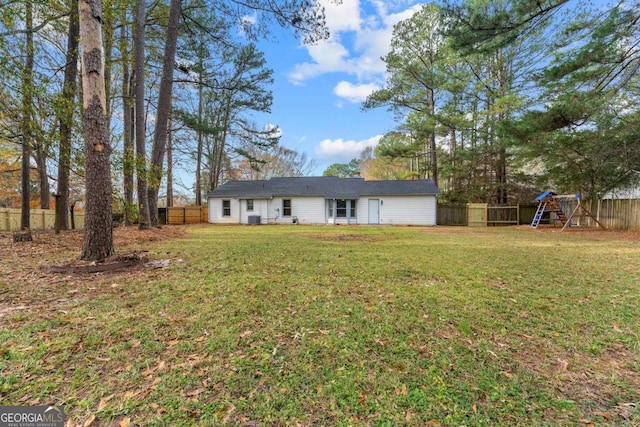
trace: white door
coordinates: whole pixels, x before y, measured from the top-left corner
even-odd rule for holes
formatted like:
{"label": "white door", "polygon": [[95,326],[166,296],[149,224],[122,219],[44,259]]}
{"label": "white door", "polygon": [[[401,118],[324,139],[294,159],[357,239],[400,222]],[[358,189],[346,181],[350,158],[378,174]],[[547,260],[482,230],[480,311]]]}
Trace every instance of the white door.
{"label": "white door", "polygon": [[368,204],[368,223],[371,224],[379,224],[379,199],[369,199]]}

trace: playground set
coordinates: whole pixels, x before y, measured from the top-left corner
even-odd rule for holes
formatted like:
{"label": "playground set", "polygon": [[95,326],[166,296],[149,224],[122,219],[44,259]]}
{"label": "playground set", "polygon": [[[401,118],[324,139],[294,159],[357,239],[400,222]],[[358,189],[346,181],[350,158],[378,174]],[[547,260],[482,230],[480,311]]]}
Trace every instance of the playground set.
{"label": "playground set", "polygon": [[[600,227],[605,228],[589,211],[581,202],[581,194],[572,194],[558,195],[550,191],[546,191],[539,195],[536,199],[538,203],[538,207],[530,227],[537,228],[544,216],[548,215],[551,221],[556,221],[562,224],[561,232],[567,227],[579,225],[579,220],[582,217],[588,217],[594,220]],[[578,222],[574,222],[575,218]]]}

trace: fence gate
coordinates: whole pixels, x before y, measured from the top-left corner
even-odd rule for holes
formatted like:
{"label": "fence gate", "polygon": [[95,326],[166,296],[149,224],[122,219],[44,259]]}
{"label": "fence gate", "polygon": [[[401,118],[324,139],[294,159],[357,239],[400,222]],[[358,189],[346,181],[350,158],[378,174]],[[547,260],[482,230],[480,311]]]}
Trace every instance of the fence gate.
{"label": "fence gate", "polygon": [[171,225],[194,224],[198,224],[202,222],[207,222],[208,212],[207,205],[201,206],[175,207],[166,208],[167,212],[166,216],[167,224]]}
{"label": "fence gate", "polygon": [[474,226],[479,227],[483,227],[487,226],[487,204],[483,203],[467,203],[468,221],[468,226],[472,227]]}

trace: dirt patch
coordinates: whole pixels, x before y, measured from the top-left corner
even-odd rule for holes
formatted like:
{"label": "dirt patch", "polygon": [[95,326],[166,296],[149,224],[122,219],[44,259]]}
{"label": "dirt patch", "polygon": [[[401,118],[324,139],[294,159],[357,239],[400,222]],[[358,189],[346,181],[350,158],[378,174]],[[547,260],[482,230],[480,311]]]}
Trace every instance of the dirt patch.
{"label": "dirt patch", "polygon": [[43,271],[47,273],[72,274],[85,274],[107,272],[113,272],[121,270],[134,268],[146,265],[149,261],[147,253],[134,252],[130,254],[116,255],[108,258],[100,262],[86,262],[80,261],[70,264],[55,266],[47,266],[43,267]]}
{"label": "dirt patch", "polygon": [[373,241],[379,241],[383,240],[382,236],[373,236],[358,234],[347,234],[343,233],[339,234],[327,233],[303,233],[300,235],[314,240],[329,241],[339,242],[354,241],[360,242]]}
{"label": "dirt patch", "polygon": [[[170,226],[149,230],[139,230],[133,227],[118,227],[114,229],[114,244],[117,254],[101,263],[83,261],[79,259],[82,246],[83,234],[82,230],[64,231],[57,235],[52,230],[40,231],[32,231],[33,241],[13,243],[11,231],[0,233],[0,317],[12,312],[44,305],[55,305],[64,304],[75,299],[88,297],[106,290],[115,291],[119,282],[149,275],[173,262],[183,262],[180,260],[163,256],[148,256],[149,242],[182,237],[186,232],[183,226]],[[101,282],[107,281],[106,285]]]}
{"label": "dirt patch", "polygon": [[457,226],[437,226],[433,227],[428,227],[423,229],[426,234],[437,234],[460,235],[482,235],[486,229],[486,227],[479,227]]}
{"label": "dirt patch", "polygon": [[[19,266],[33,267],[43,264],[53,264],[55,260],[64,257],[78,258],[81,252],[83,235],[82,230],[63,231],[57,235],[52,230],[32,231],[33,240],[29,242],[12,243],[12,232],[0,232],[0,260],[20,258]],[[140,230],[136,226],[116,227],[113,231],[115,252],[128,252],[129,248],[149,242],[181,237],[185,235],[185,228],[178,226],[170,226],[148,230]]]}

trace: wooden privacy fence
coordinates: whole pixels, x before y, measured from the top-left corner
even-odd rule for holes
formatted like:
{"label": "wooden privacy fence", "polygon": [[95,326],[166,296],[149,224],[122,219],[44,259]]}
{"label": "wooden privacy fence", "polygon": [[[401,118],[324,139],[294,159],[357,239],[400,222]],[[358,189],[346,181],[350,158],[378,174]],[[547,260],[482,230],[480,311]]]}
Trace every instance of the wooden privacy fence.
{"label": "wooden privacy fence", "polygon": [[468,222],[467,214],[467,205],[462,203],[454,204],[455,203],[447,204],[438,203],[437,208],[437,225],[466,226]]}
{"label": "wooden privacy fence", "polygon": [[439,203],[437,221],[438,225],[486,226],[527,224],[531,222],[536,210],[536,205],[493,206],[483,203],[453,204]]}
{"label": "wooden privacy fence", "polygon": [[[39,209],[30,209],[30,225],[32,230],[38,230],[53,229],[55,225],[55,210]],[[21,209],[5,208],[0,208],[0,231],[16,231],[20,230],[21,216]],[[75,229],[82,229],[84,226],[85,214],[74,212]]]}
{"label": "wooden privacy fence", "polygon": [[[598,220],[605,228],[629,231],[640,231],[640,199],[609,199],[605,200],[582,202],[587,208]],[[584,225],[597,227],[592,218],[580,218]]]}
{"label": "wooden privacy fence", "polygon": [[208,222],[208,209],[206,204],[201,206],[175,207],[166,208],[166,223],[170,225],[197,224],[204,222]]}
{"label": "wooden privacy fence", "polygon": [[[438,203],[437,225],[449,225],[478,226],[528,224],[532,222],[537,208],[537,204],[521,204],[513,206],[493,206],[486,204],[458,204]],[[583,205],[598,219],[605,228],[617,230],[640,231],[640,199],[606,199],[608,200],[582,201]],[[598,227],[594,220],[588,217],[581,217],[574,220],[579,226],[588,227]]]}

